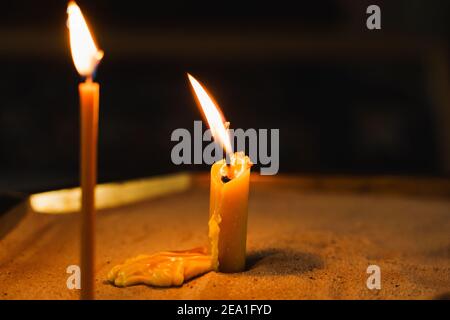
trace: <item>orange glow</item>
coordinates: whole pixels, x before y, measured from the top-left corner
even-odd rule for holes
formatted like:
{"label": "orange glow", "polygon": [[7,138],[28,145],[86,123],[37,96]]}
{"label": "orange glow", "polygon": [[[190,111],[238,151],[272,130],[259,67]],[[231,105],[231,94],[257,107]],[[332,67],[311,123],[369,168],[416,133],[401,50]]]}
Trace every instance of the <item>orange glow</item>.
{"label": "orange glow", "polygon": [[97,49],[97,47],[92,37],[88,27],[81,11],[77,4],[72,0],[68,5],[67,11],[68,17],[67,25],[69,29],[71,50],[74,63],[77,70],[80,75],[86,77],[91,77],[103,56],[103,51]]}
{"label": "orange glow", "polygon": [[188,73],[188,77],[196,95],[198,99],[200,105],[206,118],[211,131],[213,137],[216,142],[220,143],[226,152],[231,156],[233,152],[231,145],[230,138],[222,115],[220,109],[213,100],[208,94],[201,84],[192,76]]}

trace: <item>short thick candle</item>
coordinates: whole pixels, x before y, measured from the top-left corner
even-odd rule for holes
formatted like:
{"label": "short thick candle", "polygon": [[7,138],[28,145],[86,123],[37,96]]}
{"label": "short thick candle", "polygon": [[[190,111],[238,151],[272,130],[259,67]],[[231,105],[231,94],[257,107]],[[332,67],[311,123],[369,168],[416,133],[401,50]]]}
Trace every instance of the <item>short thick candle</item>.
{"label": "short thick candle", "polygon": [[191,83],[214,136],[223,147],[230,157],[230,164],[224,159],[217,162],[211,168],[209,231],[209,250],[196,248],[191,250],[163,252],[151,255],[142,255],[126,261],[122,264],[116,266],[108,273],[108,280],[117,286],[127,286],[142,283],[155,286],[177,286],[194,277],[213,270],[224,272],[240,272],[245,270],[249,184],[251,161],[242,151],[231,154],[231,142],[219,109],[198,81],[189,75]]}
{"label": "short thick candle", "polygon": [[[224,160],[219,161],[214,164],[211,169],[210,200],[210,210],[209,233],[211,248],[211,254],[214,262],[214,268],[222,272],[240,272],[245,270],[248,204],[250,169],[251,165],[250,159],[242,153],[234,153],[235,163],[228,166]],[[230,171],[231,177],[226,176],[228,170]]]}

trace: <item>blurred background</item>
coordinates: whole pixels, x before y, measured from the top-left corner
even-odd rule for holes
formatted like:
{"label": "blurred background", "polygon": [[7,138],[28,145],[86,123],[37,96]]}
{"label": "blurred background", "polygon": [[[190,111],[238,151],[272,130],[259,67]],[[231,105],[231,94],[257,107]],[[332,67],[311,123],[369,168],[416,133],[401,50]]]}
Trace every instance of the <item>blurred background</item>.
{"label": "blurred background", "polygon": [[[219,1],[142,1],[78,0],[80,6],[105,56],[98,69],[96,79],[101,85],[99,153],[99,181],[113,181],[187,170],[208,170],[208,166],[172,165],[169,152],[176,143],[170,141],[171,132],[178,127],[193,130],[193,121],[201,119],[187,81],[186,72],[192,73],[212,92],[233,128],[280,128],[280,173],[312,174],[393,175],[449,177],[450,169],[450,101],[448,40],[450,31],[450,2],[442,0],[367,1],[344,0],[247,2]],[[0,94],[0,190],[31,191],[78,185],[79,116],[77,87],[80,79],[73,65],[68,43],[68,31],[65,26],[67,1],[10,1],[3,3],[0,13]],[[368,30],[366,9],[371,3],[381,6],[381,30]]]}

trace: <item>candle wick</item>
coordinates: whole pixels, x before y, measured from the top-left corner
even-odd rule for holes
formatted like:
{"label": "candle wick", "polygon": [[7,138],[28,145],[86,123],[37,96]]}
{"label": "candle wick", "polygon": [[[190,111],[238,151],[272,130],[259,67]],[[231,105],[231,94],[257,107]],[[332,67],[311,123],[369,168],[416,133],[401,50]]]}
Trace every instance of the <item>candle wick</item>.
{"label": "candle wick", "polygon": [[231,164],[227,162],[226,165],[227,170],[226,171],[226,178],[229,180],[225,182],[227,182],[231,180],[232,179]]}
{"label": "candle wick", "polygon": [[222,182],[225,183],[226,183],[232,180],[232,179],[227,176],[222,176],[221,179]]}
{"label": "candle wick", "polygon": [[92,75],[90,75],[86,77],[85,82],[88,83],[92,83],[93,81]]}

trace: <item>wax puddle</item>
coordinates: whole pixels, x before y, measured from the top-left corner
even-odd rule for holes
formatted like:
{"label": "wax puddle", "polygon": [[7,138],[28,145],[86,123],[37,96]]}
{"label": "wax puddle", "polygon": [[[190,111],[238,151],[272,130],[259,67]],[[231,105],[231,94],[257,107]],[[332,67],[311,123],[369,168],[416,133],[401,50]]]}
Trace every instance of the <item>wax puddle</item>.
{"label": "wax puddle", "polygon": [[124,287],[139,284],[143,284],[160,287],[181,286],[184,282],[213,270],[213,260],[211,255],[207,253],[207,249],[203,247],[179,251],[165,251],[150,255],[141,255],[127,260],[123,263],[112,268],[108,275],[108,281],[119,287]]}

